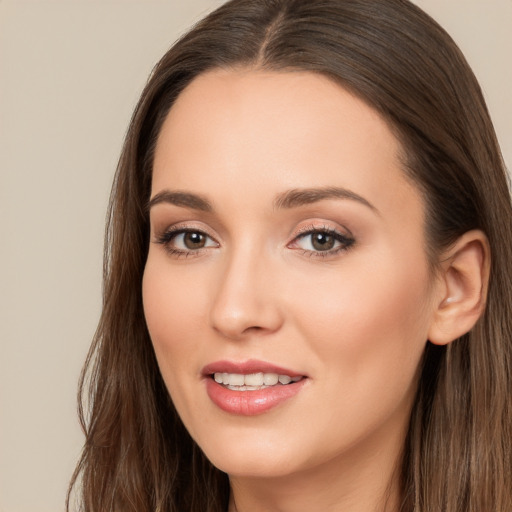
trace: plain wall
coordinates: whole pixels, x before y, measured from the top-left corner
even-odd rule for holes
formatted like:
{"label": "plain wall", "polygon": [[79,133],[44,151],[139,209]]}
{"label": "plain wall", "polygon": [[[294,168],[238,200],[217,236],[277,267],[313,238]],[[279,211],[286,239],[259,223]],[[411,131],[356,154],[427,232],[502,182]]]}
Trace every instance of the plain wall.
{"label": "plain wall", "polygon": [[[0,0],[0,216],[1,220],[0,339],[0,512],[63,512],[65,492],[83,441],[76,415],[76,390],[78,376],[99,316],[101,296],[101,273],[104,218],[112,177],[131,112],[153,65],[180,33],[220,1],[212,0],[149,1],[145,0],[32,0]],[[512,162],[512,61],[512,0],[417,0],[419,4],[444,25],[460,45],[481,81],[509,167]]]}

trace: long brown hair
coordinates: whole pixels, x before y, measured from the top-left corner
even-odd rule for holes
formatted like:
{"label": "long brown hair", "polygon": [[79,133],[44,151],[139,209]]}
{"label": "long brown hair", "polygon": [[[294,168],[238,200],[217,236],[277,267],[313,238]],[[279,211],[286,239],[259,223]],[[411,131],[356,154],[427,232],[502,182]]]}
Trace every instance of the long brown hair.
{"label": "long brown hair", "polygon": [[402,512],[504,512],[512,509],[512,209],[505,167],[479,85],[455,43],[430,17],[406,0],[232,0],[209,15],[173,46],[155,67],[133,115],[120,159],[111,197],[105,244],[103,313],[80,382],[81,403],[80,416],[87,440],[70,486],[70,493],[80,479],[79,499],[81,511],[156,512],[226,512],[229,492],[227,476],[212,466],[188,435],[176,413],[159,372],[143,315],[141,283],[148,247],[149,228],[146,207],[150,192],[153,153],[160,127],[177,96],[198,75],[210,69],[246,66],[279,71],[298,69],[323,74],[359,96],[384,117],[404,147],[404,170],[422,192],[427,211],[426,248],[434,268],[439,253],[467,231],[476,228],[486,232],[493,256],[486,311],[473,330],[444,348],[427,343],[421,369],[421,376],[401,461]]}

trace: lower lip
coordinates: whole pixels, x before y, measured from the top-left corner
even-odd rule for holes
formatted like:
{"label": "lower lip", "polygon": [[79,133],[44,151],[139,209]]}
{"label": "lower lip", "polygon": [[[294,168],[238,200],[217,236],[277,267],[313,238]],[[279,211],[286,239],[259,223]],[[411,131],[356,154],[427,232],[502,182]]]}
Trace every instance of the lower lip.
{"label": "lower lip", "polygon": [[298,382],[285,385],[277,385],[260,390],[248,391],[237,391],[231,390],[217,383],[211,378],[206,378],[206,387],[208,395],[212,402],[222,410],[229,413],[246,416],[252,416],[260,414],[280,405],[289,399],[298,394],[307,379],[302,379]]}

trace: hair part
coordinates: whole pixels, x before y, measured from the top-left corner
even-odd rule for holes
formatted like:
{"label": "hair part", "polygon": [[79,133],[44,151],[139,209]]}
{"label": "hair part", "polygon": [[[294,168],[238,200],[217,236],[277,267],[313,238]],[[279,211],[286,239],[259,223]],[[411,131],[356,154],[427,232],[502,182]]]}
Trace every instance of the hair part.
{"label": "hair part", "polygon": [[444,348],[427,344],[420,371],[419,385],[401,463],[402,512],[433,512],[503,511],[512,509],[512,453],[508,445],[512,435],[512,209],[504,164],[480,87],[456,44],[428,15],[406,0],[232,0],[214,11],[177,42],[156,65],[132,117],[117,170],[110,202],[105,242],[103,312],[80,382],[81,422],[87,440],[68,493],[81,477],[80,503],[82,511],[188,511],[225,512],[230,491],[226,475],[213,467],[184,429],[163,383],[144,319],[141,286],[149,239],[149,223],[146,208],[150,193],[153,156],[160,129],[176,98],[191,81],[208,70],[245,67],[275,71],[303,70],[325,75],[362,99],[383,116],[403,146],[403,170],[424,195],[426,215],[426,249],[434,268],[440,253],[470,229],[481,229],[488,237],[493,257],[486,311],[473,330]]}

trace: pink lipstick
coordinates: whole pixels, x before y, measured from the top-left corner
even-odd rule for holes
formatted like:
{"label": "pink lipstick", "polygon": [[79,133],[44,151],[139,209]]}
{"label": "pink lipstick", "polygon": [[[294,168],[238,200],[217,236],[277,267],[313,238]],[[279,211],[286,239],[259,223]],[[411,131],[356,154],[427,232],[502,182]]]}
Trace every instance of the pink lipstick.
{"label": "pink lipstick", "polygon": [[244,362],[220,361],[207,365],[202,372],[205,379],[207,393],[212,402],[225,412],[247,416],[261,414],[281,404],[299,393],[307,379],[306,375],[262,361],[249,360]]}

